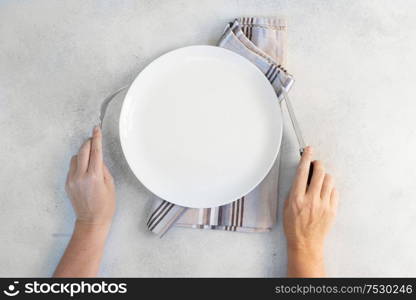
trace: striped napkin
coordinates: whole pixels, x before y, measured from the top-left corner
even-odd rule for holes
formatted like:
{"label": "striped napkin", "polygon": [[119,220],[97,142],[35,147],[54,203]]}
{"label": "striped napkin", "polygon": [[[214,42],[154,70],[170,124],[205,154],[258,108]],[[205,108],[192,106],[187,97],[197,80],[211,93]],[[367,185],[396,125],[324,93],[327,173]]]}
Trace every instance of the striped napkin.
{"label": "striped napkin", "polygon": [[[262,182],[249,194],[227,205],[216,207],[199,209],[182,207],[156,197],[147,222],[148,229],[155,234],[162,235],[172,226],[202,229],[220,230],[246,232],[269,232],[276,222],[278,197],[278,174],[280,155],[279,155],[272,169]],[[227,25],[224,33],[220,39],[218,46],[231,50],[247,58],[263,72],[274,88],[280,100],[282,88],[289,90],[294,80],[282,66],[285,62],[286,32],[287,28],[285,20],[279,18],[251,17],[243,17],[235,20]]]}

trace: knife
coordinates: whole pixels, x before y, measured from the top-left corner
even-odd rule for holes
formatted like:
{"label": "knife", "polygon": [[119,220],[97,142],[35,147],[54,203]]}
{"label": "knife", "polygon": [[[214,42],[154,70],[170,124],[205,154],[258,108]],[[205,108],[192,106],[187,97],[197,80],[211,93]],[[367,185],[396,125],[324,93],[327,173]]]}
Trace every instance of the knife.
{"label": "knife", "polygon": [[[299,146],[299,152],[302,157],[303,152],[306,146],[307,146],[305,142],[296,117],[294,112],[293,107],[284,84],[282,84],[282,89],[281,87],[283,97],[285,101],[288,111],[290,118]],[[311,163],[310,166],[308,176],[307,184],[309,185],[312,177],[313,171],[313,163]]]}

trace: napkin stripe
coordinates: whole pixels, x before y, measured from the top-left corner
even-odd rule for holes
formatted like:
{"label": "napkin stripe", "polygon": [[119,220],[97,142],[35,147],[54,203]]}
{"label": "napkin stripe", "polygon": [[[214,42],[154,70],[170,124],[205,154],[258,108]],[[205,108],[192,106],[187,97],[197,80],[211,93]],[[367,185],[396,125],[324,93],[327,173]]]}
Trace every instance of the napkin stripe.
{"label": "napkin stripe", "polygon": [[209,224],[210,222],[211,212],[211,208],[208,208],[205,210],[206,214],[204,222],[204,224]]}
{"label": "napkin stripe", "polygon": [[241,216],[240,222],[239,226],[242,226],[243,225],[244,209],[244,203],[245,197],[243,196],[241,200],[242,200]]}
{"label": "napkin stripe", "polygon": [[252,40],[253,28],[253,17],[249,18],[250,22],[249,20],[250,28],[249,35],[249,39]]}
{"label": "napkin stripe", "polygon": [[233,223],[233,231],[235,231],[235,225],[237,224],[238,220],[239,203],[239,200],[238,200],[236,201],[235,202],[235,219]]}
{"label": "napkin stripe", "polygon": [[271,80],[271,79],[276,73],[278,69],[276,66],[274,66],[273,71],[269,76],[269,80]]}
{"label": "napkin stripe", "polygon": [[[232,202],[232,211],[231,222],[231,226],[235,225],[234,224],[235,210],[235,202],[236,201]],[[230,229],[231,231],[231,228]]]}
{"label": "napkin stripe", "polygon": [[238,226],[240,218],[242,217],[240,216],[241,210],[241,199],[242,198],[238,199],[237,204],[237,216],[235,225],[235,229]]}
{"label": "napkin stripe", "polygon": [[165,202],[165,206],[164,204],[163,208],[159,209],[158,213],[154,216],[154,218],[149,222],[148,227],[151,228],[154,222],[164,213],[171,203],[170,203],[166,201]]}
{"label": "napkin stripe", "polygon": [[238,224],[239,220],[240,204],[240,199],[238,199],[237,202],[236,207],[237,205],[236,217],[236,221],[234,225],[234,231],[236,231],[236,228]]}
{"label": "napkin stripe", "polygon": [[235,203],[234,208],[235,218],[232,223],[232,227],[231,230],[234,231],[235,225],[237,220],[238,214],[238,200],[233,203]]}
{"label": "napkin stripe", "polygon": [[274,65],[273,64],[272,71],[268,74],[267,78],[270,82],[271,79],[274,75],[277,70],[276,66]]}
{"label": "napkin stripe", "polygon": [[270,66],[266,72],[265,75],[267,79],[269,75],[269,74],[273,69],[274,65],[270,65]]}
{"label": "napkin stripe", "polygon": [[280,72],[279,68],[278,70],[274,76],[274,77],[270,79],[270,81],[272,84],[277,77]]}
{"label": "napkin stripe", "polygon": [[168,207],[169,204],[168,203],[164,203],[164,204],[158,211],[152,219],[150,220],[149,221],[147,225],[150,228],[162,213],[165,211],[166,207]]}
{"label": "napkin stripe", "polygon": [[[246,17],[243,17],[241,20],[241,28],[243,32],[244,33],[245,33],[244,31],[246,27],[245,25],[246,25],[245,23]],[[234,27],[235,23],[233,23],[231,27]]]}
{"label": "napkin stripe", "polygon": [[166,204],[168,202],[164,200],[163,200],[159,206],[155,209],[149,218],[147,222],[147,225],[149,225],[149,224],[152,220],[156,213],[158,213],[158,212],[162,206]]}
{"label": "napkin stripe", "polygon": [[148,229],[153,230],[160,222],[168,213],[173,207],[175,205],[171,203],[168,207],[169,207],[159,219],[153,226]]}
{"label": "napkin stripe", "polygon": [[234,232],[235,230],[239,220],[240,204],[240,200],[239,198],[236,202],[236,217],[234,225]]}

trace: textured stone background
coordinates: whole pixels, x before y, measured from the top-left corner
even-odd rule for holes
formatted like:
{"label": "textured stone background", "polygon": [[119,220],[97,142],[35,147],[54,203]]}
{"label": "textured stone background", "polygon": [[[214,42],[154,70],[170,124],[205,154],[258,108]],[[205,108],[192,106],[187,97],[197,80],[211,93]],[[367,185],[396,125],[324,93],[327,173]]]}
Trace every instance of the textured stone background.
{"label": "textured stone background", "polygon": [[[0,7],[0,276],[50,276],[68,240],[74,216],[64,191],[64,181],[70,158],[96,123],[101,100],[112,91],[130,82],[146,64],[164,52],[185,45],[215,43],[227,22],[238,16],[263,15],[286,16],[289,24],[288,45],[288,69],[298,79],[291,94],[306,140],[316,147],[317,156],[326,162],[337,181],[341,196],[338,219],[326,246],[328,274],[334,276],[416,276],[416,260],[414,256],[416,244],[416,156],[415,110],[416,46],[416,1],[321,1],[237,0],[93,1],[89,0],[63,1],[54,0],[12,1],[2,0]],[[281,219],[273,232],[265,234],[241,234],[175,229],[161,240],[147,232],[144,221],[149,209],[151,196],[132,175],[123,158],[117,137],[117,118],[121,97],[110,108],[111,113],[105,124],[105,157],[116,179],[118,198],[118,209],[102,266],[102,276],[284,276],[286,271],[286,254]],[[280,203],[286,196],[297,160],[296,145],[290,126],[286,126],[282,156]]]}

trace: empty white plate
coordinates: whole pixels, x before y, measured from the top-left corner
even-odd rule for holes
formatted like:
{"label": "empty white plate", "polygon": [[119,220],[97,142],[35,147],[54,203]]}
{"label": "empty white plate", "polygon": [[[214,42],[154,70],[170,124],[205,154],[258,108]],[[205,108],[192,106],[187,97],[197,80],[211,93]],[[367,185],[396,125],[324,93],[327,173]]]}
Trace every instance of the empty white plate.
{"label": "empty white plate", "polygon": [[152,192],[159,197],[175,204],[194,208],[213,207],[229,203],[247,194],[260,183],[271,169],[279,151],[282,134],[282,116],[277,97],[272,87],[259,69],[246,59],[235,53],[222,48],[210,46],[192,46],[175,50],[163,55],[148,65],[137,77],[127,92],[122,108],[119,127],[122,148],[128,163],[137,178]]}

